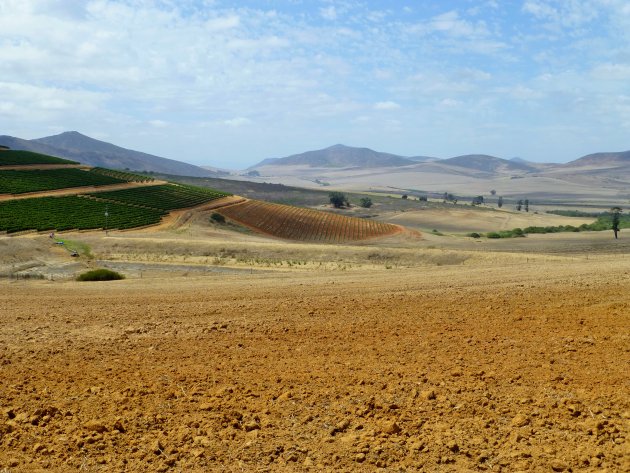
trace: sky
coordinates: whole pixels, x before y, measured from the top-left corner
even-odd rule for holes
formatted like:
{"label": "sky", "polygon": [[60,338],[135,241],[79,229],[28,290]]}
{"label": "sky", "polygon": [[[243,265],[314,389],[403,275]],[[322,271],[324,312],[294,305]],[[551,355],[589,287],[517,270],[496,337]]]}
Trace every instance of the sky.
{"label": "sky", "polygon": [[241,170],[268,157],[280,157],[341,143],[408,156],[448,157],[476,153],[546,162],[566,162],[593,152],[630,150],[630,2],[626,0],[392,0],[388,1],[320,0],[0,0],[0,133],[30,139],[72,130],[121,146],[196,164]]}

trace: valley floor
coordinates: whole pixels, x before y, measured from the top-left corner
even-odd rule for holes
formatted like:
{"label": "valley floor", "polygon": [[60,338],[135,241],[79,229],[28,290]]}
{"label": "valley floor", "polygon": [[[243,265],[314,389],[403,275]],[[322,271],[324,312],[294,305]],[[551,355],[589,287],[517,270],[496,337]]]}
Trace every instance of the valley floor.
{"label": "valley floor", "polygon": [[[0,471],[376,471],[630,471],[630,388],[627,381],[630,358],[630,255],[602,255],[591,259],[530,254],[517,256],[500,252],[466,260],[466,264],[416,264],[412,267],[360,267],[352,271],[278,268],[272,272],[228,273],[181,277],[159,275],[105,283],[35,280],[0,280]],[[104,251],[137,251],[131,234],[128,241],[91,242]],[[367,249],[365,262],[377,250]]]}

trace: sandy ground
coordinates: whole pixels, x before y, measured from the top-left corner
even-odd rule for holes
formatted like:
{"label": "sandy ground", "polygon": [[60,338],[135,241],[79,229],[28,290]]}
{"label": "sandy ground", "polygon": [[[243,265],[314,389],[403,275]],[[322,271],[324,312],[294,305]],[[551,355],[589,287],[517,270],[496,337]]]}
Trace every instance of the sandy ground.
{"label": "sandy ground", "polygon": [[[66,280],[0,280],[0,472],[69,471],[629,471],[630,253],[627,238],[614,243],[604,235],[584,234],[477,243],[469,239],[433,236],[418,240],[406,235],[355,246],[302,245],[276,241],[205,224],[207,214],[176,230],[69,234],[63,236],[87,242],[98,259],[118,264],[146,264],[145,273],[133,272],[127,280],[103,283],[82,283]],[[61,264],[71,259],[41,235],[0,239],[3,263],[17,265],[36,259]],[[201,268],[215,263],[224,268],[250,267],[254,272],[198,272],[182,270],[183,263]]]}
{"label": "sandy ground", "polygon": [[[301,187],[362,192],[374,190],[406,192],[450,192],[462,196],[489,195],[491,189],[497,190],[497,195],[513,198],[528,198],[532,201],[563,201],[572,203],[583,202],[600,202],[609,206],[614,203],[623,205],[627,203],[627,177],[624,173],[604,172],[600,175],[580,174],[565,170],[546,174],[542,172],[529,175],[522,175],[518,172],[498,175],[493,177],[483,177],[474,171],[447,169],[436,163],[424,163],[419,165],[396,168],[375,168],[367,169],[345,168],[313,168],[305,166],[265,166],[259,169],[261,176],[255,178],[244,176],[237,176],[239,180],[246,179],[262,182],[270,182]],[[321,182],[327,183],[326,187],[321,186]]]}
{"label": "sandy ground", "polygon": [[454,205],[452,209],[427,209],[398,213],[386,219],[388,222],[429,231],[435,229],[444,232],[485,232],[523,228],[530,226],[547,226],[572,225],[577,227],[584,223],[591,223],[596,219],[590,218],[564,217],[556,215],[536,212],[535,208],[530,209],[530,212],[517,212],[510,209],[501,210],[486,208],[479,209]]}

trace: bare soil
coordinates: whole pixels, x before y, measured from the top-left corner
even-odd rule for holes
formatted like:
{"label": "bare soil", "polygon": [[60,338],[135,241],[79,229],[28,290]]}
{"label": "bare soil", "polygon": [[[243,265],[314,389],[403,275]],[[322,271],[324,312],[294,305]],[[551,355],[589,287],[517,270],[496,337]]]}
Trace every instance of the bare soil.
{"label": "bare soil", "polygon": [[[184,251],[214,251],[231,240],[237,248],[295,256],[301,247],[305,257],[356,258],[355,271],[286,268],[269,273],[237,274],[223,273],[200,277],[165,276],[100,283],[0,280],[0,471],[540,471],[629,471],[630,260],[627,253],[588,259],[572,255],[510,254],[487,249],[467,253],[415,247],[414,253],[469,255],[467,260],[448,265],[416,260],[406,268],[369,267],[375,254],[402,256],[418,241],[388,240],[381,247],[284,245],[248,235],[221,236],[222,229],[192,227],[184,233],[120,233],[104,238],[93,233],[72,236],[90,241],[98,255],[151,255],[155,244],[182,245],[172,259],[194,258]],[[43,237],[21,237],[5,248],[35,246],[31,253],[43,258]]]}

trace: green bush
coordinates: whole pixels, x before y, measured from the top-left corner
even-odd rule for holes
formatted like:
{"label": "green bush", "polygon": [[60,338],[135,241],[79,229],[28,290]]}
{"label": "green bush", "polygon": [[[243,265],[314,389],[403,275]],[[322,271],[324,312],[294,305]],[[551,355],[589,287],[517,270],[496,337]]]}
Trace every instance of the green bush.
{"label": "green bush", "polygon": [[107,269],[100,269],[92,270],[81,274],[75,279],[78,281],[99,281],[120,280],[125,278],[124,276],[117,272]]}
{"label": "green bush", "polygon": [[329,195],[329,199],[331,204],[336,208],[340,208],[344,206],[349,206],[349,203],[347,198],[345,194],[341,192],[335,192],[330,192]]}
{"label": "green bush", "polygon": [[221,214],[215,212],[213,213],[212,213],[210,217],[212,221],[219,223],[225,223],[225,217]]}
{"label": "green bush", "polygon": [[368,208],[372,207],[373,204],[371,198],[367,197],[364,197],[360,199],[360,206],[364,208]]}
{"label": "green bush", "polygon": [[486,235],[487,238],[496,239],[502,238],[500,234],[497,232],[488,232]]}

